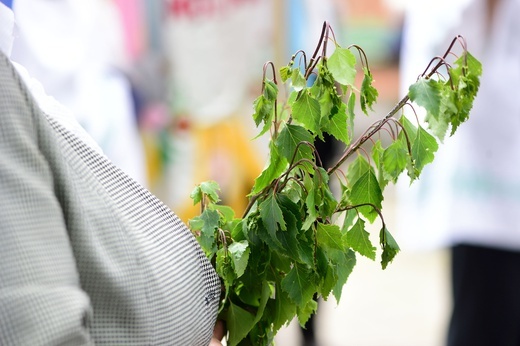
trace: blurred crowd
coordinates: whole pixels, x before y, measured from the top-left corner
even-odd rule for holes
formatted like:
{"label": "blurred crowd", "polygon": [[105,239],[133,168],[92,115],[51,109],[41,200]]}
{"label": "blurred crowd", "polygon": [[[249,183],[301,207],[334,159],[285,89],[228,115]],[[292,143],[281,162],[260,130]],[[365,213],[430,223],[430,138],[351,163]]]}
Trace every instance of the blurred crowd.
{"label": "blurred crowd", "polygon": [[[518,103],[510,94],[520,74],[517,14],[520,7],[518,0],[461,0],[430,3],[399,0],[64,0],[2,0],[16,15],[16,38],[11,57],[41,83],[46,92],[68,108],[109,159],[158,196],[185,222],[198,213],[189,197],[195,184],[211,179],[220,183],[223,201],[240,213],[247,203],[246,196],[264,165],[267,147],[263,138],[252,141],[257,132],[252,121],[252,103],[261,90],[262,67],[266,61],[273,61],[278,68],[285,65],[296,50],[314,51],[324,20],[331,24],[341,46],[357,43],[366,51],[380,96],[379,103],[385,113],[394,104],[425,66],[427,57],[438,55],[452,35],[463,33],[479,59],[484,59],[493,73],[484,74],[487,87],[477,103],[474,127],[464,128],[458,142],[450,142],[439,158],[441,166],[427,170],[423,182],[408,194],[399,189],[404,243],[427,243],[428,247],[462,245],[479,252],[474,261],[490,262],[480,247],[504,250],[507,256],[514,254],[516,263],[508,259],[493,261],[501,269],[512,263],[510,271],[499,278],[518,277],[518,186],[516,136]],[[464,296],[467,288],[482,284],[472,277],[463,286],[460,279],[467,271],[466,255],[458,248],[453,270],[457,272],[455,294]],[[452,319],[450,329],[450,345],[456,345],[461,322]],[[485,114],[501,113],[500,121],[511,126],[490,127]],[[507,296],[490,288],[483,296]],[[458,228],[450,240],[438,238]],[[464,307],[466,314],[477,315],[479,311]],[[423,233],[415,231],[427,218]],[[480,265],[473,276],[482,278]],[[500,100],[501,111],[497,113],[496,100]],[[399,70],[400,57],[406,68]],[[406,218],[415,207],[414,218]],[[500,140],[482,141],[487,136]],[[489,275],[497,273],[492,265]],[[439,213],[451,218],[438,218]],[[333,154],[336,148],[326,147]]]}
{"label": "blurred crowd", "polygon": [[[324,20],[330,21],[339,37],[344,38],[343,32],[352,32],[351,40],[360,39],[372,45],[368,50],[377,62],[385,63],[394,59],[396,46],[373,45],[376,40],[382,43],[397,42],[398,27],[394,26],[394,37],[389,41],[388,15],[369,11],[375,7],[361,1],[227,0],[145,0],[37,1],[10,1],[16,18],[16,39],[11,58],[26,68],[31,75],[41,82],[45,91],[71,110],[78,120],[111,160],[167,203],[185,221],[196,214],[189,197],[193,185],[208,179],[216,180],[221,186],[224,201],[239,211],[245,207],[245,197],[265,162],[266,147],[264,141],[250,141],[257,134],[251,122],[252,102],[260,91],[262,67],[266,61],[273,61],[280,67],[288,62],[292,53],[300,49],[311,51],[317,42]],[[374,20],[370,31],[362,27],[367,17]],[[357,32],[371,32],[371,38],[356,33],[355,26],[346,23],[359,23]],[[359,14],[356,20],[348,21],[349,10]],[[381,9],[384,5],[373,0]]]}

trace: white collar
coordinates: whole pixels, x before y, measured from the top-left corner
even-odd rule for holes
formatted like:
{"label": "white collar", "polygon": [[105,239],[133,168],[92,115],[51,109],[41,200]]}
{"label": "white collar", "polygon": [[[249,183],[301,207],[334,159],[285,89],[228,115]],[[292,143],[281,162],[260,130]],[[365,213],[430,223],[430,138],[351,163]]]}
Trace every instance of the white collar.
{"label": "white collar", "polygon": [[0,3],[0,49],[3,53],[9,57],[11,53],[12,46],[14,38],[13,35],[14,23],[14,14],[11,9],[10,9],[2,3]]}

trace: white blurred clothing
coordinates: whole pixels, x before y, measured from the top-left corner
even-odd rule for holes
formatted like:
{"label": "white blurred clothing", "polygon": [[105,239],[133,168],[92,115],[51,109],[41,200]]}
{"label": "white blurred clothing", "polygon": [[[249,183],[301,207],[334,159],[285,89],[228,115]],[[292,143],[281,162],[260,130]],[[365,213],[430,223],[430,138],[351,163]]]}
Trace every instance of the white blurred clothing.
{"label": "white blurred clothing", "polygon": [[118,16],[111,2],[100,0],[79,1],[75,0],[62,0],[48,1],[25,0],[13,2],[16,25],[16,37],[10,58],[26,68],[31,76],[41,82],[46,92],[72,111],[78,121],[100,146],[107,157],[141,184],[146,185],[144,154],[136,123],[129,82],[117,67],[124,65],[123,40]]}
{"label": "white blurred clothing", "polygon": [[8,8],[4,4],[0,3],[0,50],[9,56],[11,52],[13,40],[14,16],[13,12]]}
{"label": "white blurred clothing", "polygon": [[468,121],[460,126],[456,134],[440,145],[434,163],[425,168],[419,180],[410,187],[406,178],[401,180],[398,187],[398,205],[400,241],[404,247],[417,248],[432,248],[462,243],[520,250],[520,134],[520,95],[518,87],[520,81],[520,0],[504,0],[497,6],[492,27],[488,28],[486,0],[444,0],[433,3],[422,1],[415,1],[407,14],[404,31],[401,66],[402,85],[407,88],[424,69],[432,57],[442,55],[452,39],[459,33],[467,40],[468,50],[484,64],[480,88]]}
{"label": "white blurred clothing", "polygon": [[[46,94],[44,89],[40,82],[30,76],[29,72],[20,64],[13,62],[13,64],[22,78],[27,87],[43,112],[53,119],[57,121],[63,126],[76,135],[97,152],[102,153],[101,149],[94,140],[81,126],[75,119],[71,111],[58,102],[56,99]],[[0,3],[0,49],[8,58],[10,56],[14,39],[14,30],[15,24],[14,15],[11,9]]]}
{"label": "white blurred clothing", "polygon": [[244,100],[248,99],[253,81],[258,84],[262,64],[265,62],[266,50],[270,42],[270,3],[264,0],[240,1],[203,0],[195,2],[184,0],[171,0],[164,33],[166,53],[171,64],[170,79],[173,110],[176,114],[187,114],[197,124],[210,126],[230,117],[243,107]]}

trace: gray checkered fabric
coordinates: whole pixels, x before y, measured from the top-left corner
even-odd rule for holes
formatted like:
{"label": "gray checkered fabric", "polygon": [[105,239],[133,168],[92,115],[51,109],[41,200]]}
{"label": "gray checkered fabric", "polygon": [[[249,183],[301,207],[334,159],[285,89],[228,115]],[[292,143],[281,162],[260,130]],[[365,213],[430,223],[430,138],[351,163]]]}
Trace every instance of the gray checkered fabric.
{"label": "gray checkered fabric", "polygon": [[188,229],[165,205],[112,164],[107,158],[97,153],[58,123],[38,109],[6,56],[0,54],[0,345],[196,345],[208,345],[216,318],[220,289],[219,279]]}

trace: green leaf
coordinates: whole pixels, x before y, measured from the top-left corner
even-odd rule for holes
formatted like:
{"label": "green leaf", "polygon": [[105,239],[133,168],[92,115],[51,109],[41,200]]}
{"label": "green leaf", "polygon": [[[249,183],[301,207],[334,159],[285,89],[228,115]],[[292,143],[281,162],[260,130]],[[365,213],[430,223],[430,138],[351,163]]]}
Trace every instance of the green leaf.
{"label": "green leaf", "polygon": [[267,281],[267,272],[266,270],[271,263],[272,253],[267,245],[263,243],[255,246],[250,242],[250,252],[246,271],[244,273],[241,277],[237,279],[234,285],[234,290],[242,302],[255,308],[259,308],[262,304],[263,288],[264,281]]}
{"label": "green leaf", "polygon": [[276,145],[279,149],[281,154],[286,158],[288,162],[295,162],[303,158],[313,161],[313,152],[310,146],[304,144],[298,145],[299,143],[304,142],[313,143],[313,136],[302,126],[290,124],[286,124],[283,128],[276,140]]}
{"label": "green leaf", "polygon": [[345,250],[345,247],[343,243],[342,234],[339,226],[335,225],[331,225],[319,223],[317,229],[316,237],[318,245],[328,249]]}
{"label": "green leaf", "polygon": [[320,216],[326,219],[327,218],[331,217],[337,205],[337,202],[335,198],[330,189],[329,181],[329,177],[326,171],[322,167],[318,167],[318,168],[315,172],[313,179],[314,183],[315,200],[317,205]]}
{"label": "green leaf", "polygon": [[437,140],[419,125],[416,137],[412,146],[412,156],[414,160],[416,169],[421,172],[424,166],[429,163],[433,161],[434,155],[438,148]]}
{"label": "green leaf", "polygon": [[200,187],[202,193],[208,197],[212,203],[216,203],[220,201],[218,194],[218,192],[220,188],[217,182],[213,181],[211,181],[201,182]]}
{"label": "green leaf", "polygon": [[268,186],[276,179],[277,179],[286,168],[288,164],[287,159],[281,155],[280,155],[278,147],[272,140],[269,144],[270,152],[267,166],[262,172],[259,177],[256,178],[254,186],[251,191],[250,196],[258,193]]}
{"label": "green leaf", "polygon": [[[290,256],[286,256],[284,252],[282,251],[272,251],[271,254],[271,261],[269,265],[278,269],[280,272],[287,273],[291,270],[293,261],[291,260]],[[268,276],[268,280],[272,281],[278,279],[282,280],[281,279],[280,277],[276,278],[274,274],[273,277]],[[281,233],[287,233],[285,232],[278,232]],[[268,274],[273,274],[272,272]]]}
{"label": "green leaf", "polygon": [[[263,318],[265,320],[264,314],[267,303],[271,294],[271,290],[270,285],[267,281],[263,281],[261,284],[260,296],[259,303],[256,309],[255,319],[252,322],[252,328],[249,330],[245,340],[242,343],[238,337],[239,345],[263,345],[267,346],[266,333],[270,334],[270,326],[266,327],[264,322],[262,322]],[[267,338],[268,340],[272,340],[272,336]],[[247,328],[249,325],[249,320],[246,326]],[[269,313],[266,317],[269,318]]]}
{"label": "green leaf", "polygon": [[349,127],[351,130],[352,131],[354,127],[355,111],[354,113],[355,107],[356,96],[354,92],[351,92],[351,93],[348,99],[347,108],[348,121],[350,122],[349,125]]}
{"label": "green leaf", "polygon": [[276,284],[275,289],[275,293],[276,299],[270,300],[266,309],[268,311],[272,314],[273,326],[273,330],[275,333],[284,325],[292,320],[296,313],[296,306],[291,300],[288,295],[286,291],[283,290],[280,284]]}
{"label": "green leaf", "polygon": [[299,91],[304,89],[307,85],[307,82],[299,68],[296,68],[292,70],[291,76],[292,86],[295,91]]}
{"label": "green leaf", "polygon": [[259,322],[262,317],[264,313],[268,301],[271,295],[271,289],[270,285],[267,281],[263,281],[262,284],[261,297],[259,305],[254,322],[252,323],[256,324]]}
{"label": "green leaf", "polygon": [[245,269],[246,269],[249,257],[250,249],[247,240],[242,240],[244,241],[236,242],[232,243],[228,248],[229,253],[231,257],[233,265],[237,278],[241,277],[244,273]]}
{"label": "green leaf", "polygon": [[[343,102],[337,91],[336,84],[332,75],[324,64],[319,64],[317,78],[310,90],[313,96],[319,101],[321,109],[320,125],[320,130],[316,133],[320,139],[323,139],[322,131],[333,133],[333,135],[348,142],[348,131],[346,119],[346,106]],[[335,119],[339,115],[339,119]]]}
{"label": "green leaf", "polygon": [[[410,143],[410,147],[413,147],[415,139],[417,136],[417,128],[409,121],[407,117],[403,115],[399,120],[403,127],[402,131],[400,131],[398,138],[403,141]],[[415,180],[419,175],[420,171],[416,169],[413,157],[408,151],[407,158],[407,165],[406,167],[408,176],[411,178],[411,181]],[[407,145],[407,151],[408,149],[408,143]]]}
{"label": "green leaf", "polygon": [[452,127],[451,135],[453,135],[460,124],[467,120],[475,98],[477,94],[480,84],[480,77],[482,73],[482,66],[480,62],[472,56],[469,52],[465,52],[454,62],[455,68],[450,69],[450,76],[452,80],[450,84],[454,84],[456,87],[454,102],[458,112],[450,114],[450,123]]}
{"label": "green leaf", "polygon": [[200,187],[200,185],[196,185],[192,191],[190,195],[190,197],[193,201],[193,205],[195,205],[201,201],[203,196],[202,191]]}
{"label": "green leaf", "polygon": [[305,230],[309,229],[314,222],[317,218],[318,207],[316,201],[316,195],[314,192],[314,186],[313,181],[308,174],[304,174],[304,183],[306,190],[307,188],[308,193],[305,200],[305,204],[307,212],[307,216],[301,228]]}
{"label": "green leaf", "polygon": [[223,282],[226,287],[230,287],[233,283],[236,277],[235,273],[232,267],[231,261],[225,248],[220,248],[216,254],[216,261],[215,259],[216,266],[215,268],[220,277],[223,281]]}
{"label": "green leaf", "polygon": [[202,248],[210,258],[216,251],[216,246],[215,242],[216,238],[216,231],[219,226],[219,216],[217,212],[206,208],[200,216],[193,219],[198,226],[202,225],[201,230],[201,235],[197,238]]}
{"label": "green leaf", "polygon": [[200,231],[204,225],[204,221],[201,219],[200,215],[198,215],[188,220],[188,223],[190,230],[195,231]]}
{"label": "green leaf", "polygon": [[352,187],[354,183],[358,181],[360,177],[364,175],[371,170],[371,166],[363,155],[358,155],[354,160],[348,167],[347,176],[348,186]]}
{"label": "green leaf", "polygon": [[254,325],[255,316],[246,310],[237,305],[232,302],[231,301],[226,315],[226,321],[228,328],[229,332],[229,336],[226,343],[230,346],[235,346],[239,344],[239,342],[245,338]]}
{"label": "green leaf", "polygon": [[480,85],[480,78],[482,74],[482,63],[472,55],[469,51],[465,51],[463,55],[460,57],[456,63],[462,65],[462,61],[466,62],[465,66],[467,67],[467,72],[466,76],[470,79],[477,89]]}
{"label": "green leaf", "polygon": [[262,122],[266,123],[270,123],[272,118],[273,113],[272,112],[274,108],[274,104],[270,101],[266,99],[264,94],[262,94],[254,101],[253,105],[255,112],[253,116],[256,126],[259,126]]}
{"label": "green leaf", "polygon": [[216,204],[212,204],[214,205],[211,205],[211,209],[216,210],[221,216],[221,218],[224,223],[229,222],[233,220],[235,216],[235,212],[234,211],[231,207],[223,205]]}
{"label": "green leaf", "polygon": [[200,217],[204,224],[201,230],[203,235],[210,237],[214,237],[215,231],[218,229],[219,225],[219,216],[217,212],[213,210],[207,209],[205,209],[203,213],[202,213]]}
{"label": "green leaf", "polygon": [[297,307],[301,308],[306,306],[308,301],[312,299],[314,292],[315,288],[313,284],[312,276],[312,272],[308,269],[306,265],[295,263],[291,270],[281,282],[282,287],[288,294],[292,301],[296,303]]}
{"label": "green leaf", "polygon": [[363,69],[364,73],[364,77],[361,88],[360,95],[360,105],[363,112],[368,115],[367,106],[371,111],[373,105],[376,101],[378,96],[378,91],[372,86],[373,78],[369,70],[365,67]]}
{"label": "green leaf", "polygon": [[[358,179],[351,189],[350,200],[353,205],[364,205],[360,207],[358,209],[372,224],[378,215],[376,208],[381,211],[383,196],[379,184],[372,170],[369,170]],[[363,204],[371,204],[369,205],[365,205]]]}
{"label": "green leaf", "polygon": [[235,241],[239,241],[247,239],[246,238],[243,229],[247,219],[237,218],[236,218],[231,221],[227,222],[225,226],[225,231],[229,231],[231,235],[231,238]]}
{"label": "green leaf", "polygon": [[207,196],[211,203],[216,203],[220,201],[218,194],[218,192],[220,189],[219,184],[214,181],[205,181],[196,186],[191,192],[190,196],[193,201],[194,205],[200,202],[203,198],[203,196]]}
{"label": "green leaf", "polygon": [[[408,138],[411,142],[413,145],[413,141],[416,136],[417,131],[417,127],[413,125],[407,117],[403,115],[403,116],[400,117],[399,121],[402,125],[404,130],[406,133]],[[403,132],[400,132],[400,137],[402,133]]]}
{"label": "green leaf", "polygon": [[329,69],[336,81],[343,85],[354,86],[356,74],[356,59],[353,53],[349,49],[337,47],[333,53],[327,61],[327,65]]}
{"label": "green leaf", "polygon": [[[314,265],[311,267],[314,273],[317,280],[316,282],[318,286],[318,292],[316,293],[321,293],[322,289],[328,289],[331,284],[325,281],[327,273],[331,270],[331,260],[328,253],[339,250],[329,249],[319,246],[315,246],[314,255]],[[316,298],[316,295],[313,297]],[[345,249],[348,250],[348,248]]]}
{"label": "green leaf", "polygon": [[[293,261],[304,262],[300,255],[302,251],[299,240],[297,239],[299,231],[301,228],[301,221],[296,218],[301,217],[299,211],[287,205],[291,202],[286,197],[285,203],[280,204],[286,224],[287,230],[283,232],[277,232],[277,236],[281,243],[283,247],[283,256],[287,256]],[[296,210],[296,214],[294,213]]]}
{"label": "green leaf", "polygon": [[375,260],[376,248],[372,244],[369,238],[369,233],[365,229],[365,223],[362,219],[358,219],[354,225],[347,233],[345,237],[346,244],[360,254],[370,259]]}
{"label": "green leaf", "polygon": [[391,180],[395,183],[400,175],[404,170],[408,163],[408,152],[407,145],[405,141],[401,139],[397,139],[385,149],[383,156],[383,167],[385,174],[385,179]]}
{"label": "green leaf", "polygon": [[440,108],[441,98],[441,94],[440,96],[441,89],[440,85],[438,81],[432,79],[420,78],[417,82],[411,85],[409,89],[409,96],[411,101],[416,103],[426,109],[427,113],[431,114],[434,118],[438,118]]}
{"label": "green leaf", "polygon": [[[303,213],[302,209],[299,204],[291,199],[288,194],[280,193],[278,196],[278,200],[280,207],[284,209],[284,219],[286,215],[294,217],[296,229],[298,233],[301,229]],[[298,184],[297,186],[299,189],[300,187]],[[286,191],[289,192],[291,191]]]}
{"label": "green leaf", "polygon": [[381,140],[378,139],[372,147],[372,157],[374,161],[374,164],[377,170],[378,175],[377,176],[380,186],[382,192],[389,182],[387,175],[383,166],[383,158],[385,149],[382,147]]}
{"label": "green leaf", "polygon": [[386,269],[387,265],[393,260],[396,255],[400,250],[399,246],[386,227],[383,227],[380,232],[380,240],[381,246],[383,250],[381,264],[383,269]]}
{"label": "green leaf", "polygon": [[320,118],[321,114],[320,104],[316,99],[312,97],[308,90],[301,90],[299,96],[292,105],[292,115],[294,119],[304,126],[309,130],[313,132],[317,132]]}
{"label": "green leaf", "polygon": [[291,72],[292,72],[291,66],[284,66],[279,70],[282,81],[283,82],[285,83],[291,76]]}
{"label": "green leaf", "polygon": [[334,260],[336,270],[337,280],[335,287],[333,289],[333,293],[335,297],[339,304],[342,293],[343,288],[348,278],[352,272],[354,267],[356,263],[356,259],[354,251],[350,250],[346,252],[336,252],[337,256]]}
{"label": "green leaf", "polygon": [[278,89],[277,85],[273,82],[268,80],[264,80],[264,90],[263,94],[266,100],[272,102],[276,100],[277,98],[278,93]]}
{"label": "green leaf", "polygon": [[318,307],[318,303],[314,300],[311,300],[307,302],[307,304],[302,308],[298,308],[297,311],[298,320],[302,328],[305,328],[305,325],[311,316],[311,315],[315,313]]}
{"label": "green leaf", "polygon": [[358,215],[357,211],[353,209],[347,209],[344,213],[344,218],[341,226],[341,230],[342,234],[346,234],[347,231],[352,227],[354,223],[357,219]]}
{"label": "green leaf", "polygon": [[451,89],[450,85],[444,85],[441,94],[440,113],[438,117],[434,117],[430,114],[426,114],[425,121],[428,125],[428,127],[432,133],[434,135],[442,142],[444,139],[450,125],[450,119],[458,113],[458,110],[455,102],[457,91]]}
{"label": "green leaf", "polygon": [[338,279],[336,267],[334,263],[327,257],[328,261],[325,271],[320,271],[321,281],[320,289],[318,293],[322,296],[324,300],[327,300],[330,294],[334,288],[336,283]]}
{"label": "green leaf", "polygon": [[257,136],[258,138],[265,133],[271,128],[276,108],[275,106],[277,101],[278,88],[275,83],[266,79],[263,83],[263,93],[255,100],[253,104],[254,110],[253,118],[257,127],[263,122],[263,126],[260,132]]}
{"label": "green leaf", "polygon": [[330,120],[327,126],[324,130],[334,136],[338,140],[342,141],[346,145],[350,145],[350,137],[348,131],[346,107],[343,103],[338,110]]}
{"label": "green leaf", "polygon": [[303,263],[307,264],[310,268],[314,266],[314,251],[316,242],[313,227],[311,227],[299,235],[298,240],[299,244],[298,244],[300,251],[300,257]]}
{"label": "green leaf", "polygon": [[277,199],[271,194],[260,204],[259,208],[261,219],[263,224],[267,230],[273,242],[277,245],[281,247],[282,245],[278,239],[276,234],[279,229],[286,231],[286,226],[280,206],[278,204]]}

